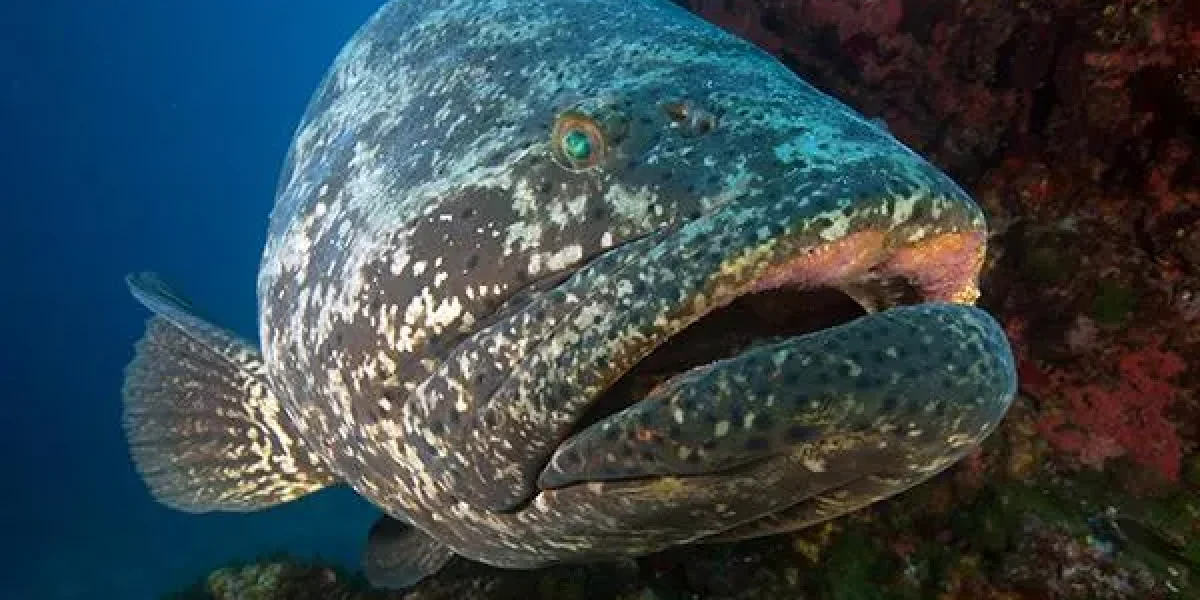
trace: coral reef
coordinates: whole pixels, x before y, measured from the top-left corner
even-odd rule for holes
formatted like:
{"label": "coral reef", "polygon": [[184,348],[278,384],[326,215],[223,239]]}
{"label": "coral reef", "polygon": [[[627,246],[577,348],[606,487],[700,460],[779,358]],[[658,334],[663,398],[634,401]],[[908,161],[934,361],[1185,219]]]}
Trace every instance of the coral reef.
{"label": "coral reef", "polygon": [[997,0],[675,0],[708,19],[756,42],[814,84],[886,124],[894,134],[955,176],[984,205],[994,229],[981,303],[1005,323],[1018,357],[1022,390],[1004,424],[979,452],[924,486],[855,514],[800,533],[731,545],[684,548],[618,565],[561,567],[535,572],[507,572],[461,562],[407,593],[374,592],[325,567],[275,559],[219,571],[191,590],[196,598],[303,598],[319,589],[322,598],[615,598],[1004,599],[1200,598],[1200,344],[1200,4],[1189,0]]}

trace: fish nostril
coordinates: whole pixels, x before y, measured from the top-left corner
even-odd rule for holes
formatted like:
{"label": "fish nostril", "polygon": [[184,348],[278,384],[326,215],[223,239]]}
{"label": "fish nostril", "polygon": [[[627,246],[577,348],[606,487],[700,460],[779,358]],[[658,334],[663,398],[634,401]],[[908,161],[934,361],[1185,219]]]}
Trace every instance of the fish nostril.
{"label": "fish nostril", "polygon": [[697,105],[691,101],[683,100],[676,100],[662,104],[663,110],[678,128],[682,134],[689,137],[707,134],[717,127],[718,121],[716,114]]}

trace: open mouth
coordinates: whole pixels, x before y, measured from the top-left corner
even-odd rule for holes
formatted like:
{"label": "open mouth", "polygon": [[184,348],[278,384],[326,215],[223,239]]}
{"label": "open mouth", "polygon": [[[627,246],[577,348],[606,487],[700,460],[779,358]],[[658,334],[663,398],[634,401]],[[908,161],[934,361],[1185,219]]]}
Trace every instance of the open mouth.
{"label": "open mouth", "polygon": [[[601,474],[600,479],[627,479],[665,474],[712,473],[729,467],[705,461],[703,448],[674,445],[678,431],[700,426],[681,414],[678,398],[684,397],[706,371],[716,368],[742,369],[740,360],[778,346],[801,345],[845,325],[889,314],[895,308],[933,303],[971,304],[977,295],[975,283],[981,261],[984,238],[980,232],[938,234],[915,244],[886,249],[882,234],[867,232],[812,249],[761,276],[728,302],[708,312],[660,344],[593,401],[568,434],[539,483],[545,489],[591,479],[590,475]],[[698,463],[682,472],[648,465],[662,458],[662,446]],[[738,402],[714,397],[740,394],[739,389],[729,387],[703,390],[701,403]],[[621,468],[598,471],[588,466],[598,461],[621,464]],[[726,418],[698,412],[706,417],[708,430]],[[665,387],[672,400],[658,398]],[[556,474],[566,471],[579,476],[561,477]],[[699,433],[685,432],[695,440]],[[752,397],[745,404],[754,406]]]}
{"label": "open mouth", "polygon": [[635,404],[661,383],[687,371],[739,355],[758,346],[770,344],[848,323],[869,313],[924,301],[920,291],[904,278],[872,276],[842,288],[827,286],[808,288],[792,285],[751,292],[711,312],[669,339],[640,361],[592,404],[571,431],[573,435]]}

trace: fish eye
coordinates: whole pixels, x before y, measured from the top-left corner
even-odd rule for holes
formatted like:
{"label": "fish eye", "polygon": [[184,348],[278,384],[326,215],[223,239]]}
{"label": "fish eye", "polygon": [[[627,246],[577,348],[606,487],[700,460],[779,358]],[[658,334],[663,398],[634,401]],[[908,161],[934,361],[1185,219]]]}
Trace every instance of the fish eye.
{"label": "fish eye", "polygon": [[604,158],[608,149],[606,137],[599,124],[590,117],[578,112],[573,111],[562,114],[557,118],[552,132],[554,152],[563,167],[576,171],[589,169],[600,164]]}

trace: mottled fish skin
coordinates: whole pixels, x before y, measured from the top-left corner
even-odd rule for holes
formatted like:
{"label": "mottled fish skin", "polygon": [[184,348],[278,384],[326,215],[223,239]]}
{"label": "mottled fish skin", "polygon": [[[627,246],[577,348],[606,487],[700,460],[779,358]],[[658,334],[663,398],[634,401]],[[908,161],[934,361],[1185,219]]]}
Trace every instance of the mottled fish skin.
{"label": "mottled fish skin", "polygon": [[[1007,343],[990,317],[963,304],[928,304],[894,314],[892,347],[863,340],[883,314],[775,349],[796,361],[900,348],[914,355],[825,371],[842,415],[819,433],[789,427],[804,413],[785,384],[771,401],[771,350],[740,359],[753,367],[737,372],[714,365],[704,386],[746,387],[740,422],[728,393],[683,410],[687,381],[662,392],[666,418],[680,425],[672,456],[658,455],[657,472],[695,475],[622,480],[602,476],[620,460],[591,467],[598,476],[585,483],[540,491],[537,481],[574,423],[599,394],[662,341],[806,253],[863,232],[876,232],[873,259],[941,235],[968,240],[959,267],[974,272],[982,261],[983,214],[957,185],[876,125],[798,79],[769,55],[662,0],[396,0],[385,5],[344,49],[307,110],[283,170],[258,284],[263,353],[274,391],[313,449],[335,473],[371,501],[472,559],[509,568],[644,553],[709,537],[732,539],[785,530],[842,513],[910,486],[951,463],[991,431],[1012,398],[1014,377]],[[569,169],[551,131],[563,114],[580,114],[608,135],[598,165]],[[743,426],[747,409],[757,412],[762,435],[726,435],[707,450],[745,467],[730,475],[680,468],[679,448],[708,441],[707,428]],[[912,409],[887,405],[893,375],[940,365],[955,371],[937,398]],[[566,449],[546,471],[544,485],[574,469]],[[631,447],[628,437],[605,446],[602,438],[584,440],[599,452]],[[974,288],[943,290],[945,301],[972,302]],[[930,272],[914,263],[893,270],[919,280]],[[844,354],[821,347],[843,334]],[[856,385],[871,401],[855,409]]]}

